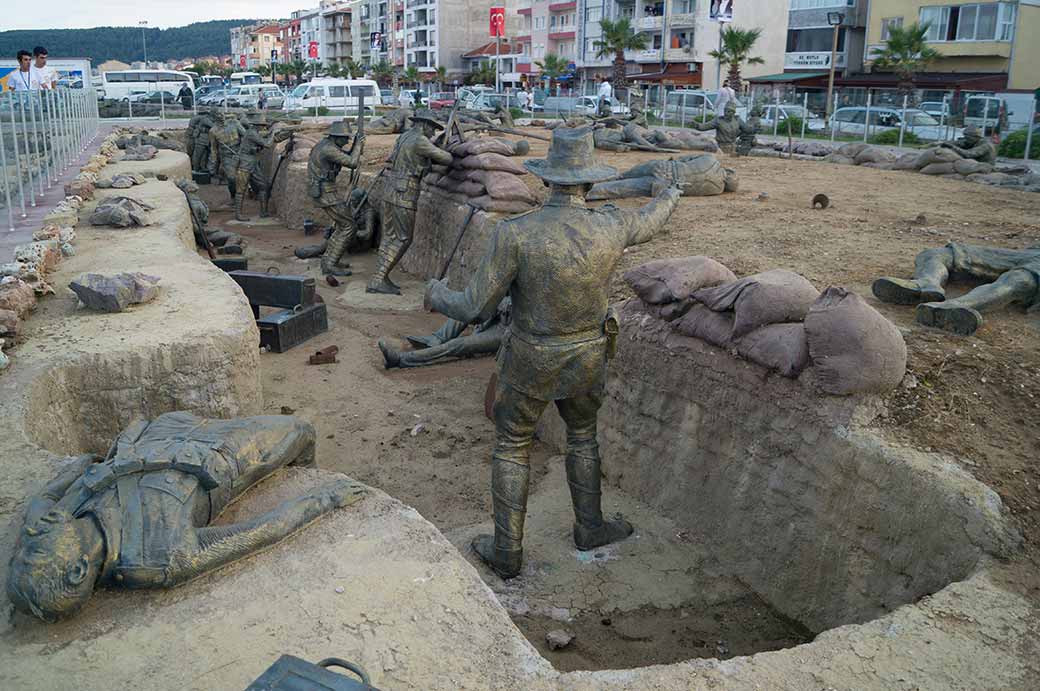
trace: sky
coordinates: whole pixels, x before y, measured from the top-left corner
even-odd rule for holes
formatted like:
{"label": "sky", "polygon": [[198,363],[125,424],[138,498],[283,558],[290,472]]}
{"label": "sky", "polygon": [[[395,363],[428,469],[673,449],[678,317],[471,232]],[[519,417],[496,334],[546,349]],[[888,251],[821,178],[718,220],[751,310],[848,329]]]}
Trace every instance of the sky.
{"label": "sky", "polygon": [[[46,0],[30,6],[13,2],[0,18],[0,30],[70,28],[87,28],[99,26],[137,26],[140,21],[147,21],[149,27],[166,28],[215,19],[260,18],[286,18],[292,11],[318,5],[317,0],[70,0]],[[28,11],[10,11],[20,5]]]}

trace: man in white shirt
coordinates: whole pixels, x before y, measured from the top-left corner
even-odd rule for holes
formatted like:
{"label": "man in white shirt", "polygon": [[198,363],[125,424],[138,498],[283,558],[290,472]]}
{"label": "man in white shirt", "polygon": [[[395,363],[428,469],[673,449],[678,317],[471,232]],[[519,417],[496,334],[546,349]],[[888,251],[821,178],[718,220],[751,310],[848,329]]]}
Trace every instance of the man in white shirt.
{"label": "man in white shirt", "polygon": [[715,105],[715,110],[716,114],[723,113],[725,112],[725,107],[728,102],[736,102],[736,94],[733,88],[727,83],[723,83],[722,87],[719,89],[719,93]]}
{"label": "man in white shirt", "polygon": [[598,89],[598,113],[603,114],[610,115],[611,111],[611,105],[613,94],[613,89],[607,77],[603,77],[600,85]]}
{"label": "man in white shirt", "polygon": [[43,46],[38,46],[33,49],[34,60],[31,70],[38,86],[32,88],[47,89],[52,89],[56,88],[58,79],[56,71],[47,65],[48,52]]}
{"label": "man in white shirt", "polygon": [[16,91],[27,91],[38,88],[35,75],[31,70],[31,62],[32,58],[29,52],[21,49],[17,54],[18,69],[12,72],[7,79],[7,85],[9,90]]}

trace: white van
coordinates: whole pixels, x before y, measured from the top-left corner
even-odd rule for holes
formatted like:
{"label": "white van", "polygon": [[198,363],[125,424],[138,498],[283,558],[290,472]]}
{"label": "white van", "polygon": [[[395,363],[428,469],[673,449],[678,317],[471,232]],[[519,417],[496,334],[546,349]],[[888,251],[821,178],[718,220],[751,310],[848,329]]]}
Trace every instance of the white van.
{"label": "white van", "polygon": [[331,110],[357,110],[359,99],[363,94],[366,112],[382,102],[379,86],[374,80],[362,79],[317,78],[299,85],[286,96],[283,109],[287,111],[325,107]]}
{"label": "white van", "polygon": [[235,72],[230,75],[229,80],[230,85],[234,86],[238,86],[256,84],[260,84],[262,81],[261,74],[254,72]]}

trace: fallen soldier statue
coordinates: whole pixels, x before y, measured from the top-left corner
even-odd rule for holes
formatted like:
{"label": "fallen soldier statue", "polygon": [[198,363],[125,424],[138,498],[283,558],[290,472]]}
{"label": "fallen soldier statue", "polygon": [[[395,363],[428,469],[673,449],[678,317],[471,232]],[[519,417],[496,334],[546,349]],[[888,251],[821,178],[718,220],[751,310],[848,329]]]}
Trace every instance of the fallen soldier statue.
{"label": "fallen soldier statue", "polygon": [[[913,280],[881,277],[872,286],[873,293],[881,301],[895,304],[916,305],[916,319],[919,324],[971,336],[983,323],[982,313],[1016,303],[1035,310],[1040,303],[1040,247],[1022,250],[1015,250],[950,243],[944,247],[925,250],[917,255]],[[945,286],[951,274],[955,277],[970,277],[990,281],[955,299],[946,300]]]}
{"label": "fallen soldier statue", "polygon": [[416,349],[412,351],[397,351],[384,340],[380,340],[378,344],[383,356],[386,370],[396,367],[408,368],[438,364],[447,360],[493,354],[498,351],[509,322],[511,303],[508,297],[503,299],[492,317],[476,325],[472,333],[468,335],[463,335],[469,324],[449,318],[434,334],[425,337],[405,336]]}
{"label": "fallen soldier statue", "polygon": [[674,185],[679,187],[683,196],[712,196],[735,191],[739,188],[735,171],[723,167],[715,157],[709,154],[695,154],[675,159],[651,161],[637,165],[622,173],[619,179],[594,184],[585,199],[594,200],[655,196],[659,191]]}
{"label": "fallen soldier statue", "polygon": [[119,435],[104,459],[92,454],[80,456],[30,500],[11,562],[7,592],[16,608],[50,623],[74,614],[87,602],[97,584],[133,588],[170,588],[281,541],[328,512],[357,502],[364,489],[345,477],[287,502],[251,520],[229,525],[210,526],[226,507],[252,486],[286,465],[314,465],[315,431],[309,423],[289,416],[263,416],[226,420],[206,420],[184,411],[160,415],[155,421],[136,421]]}

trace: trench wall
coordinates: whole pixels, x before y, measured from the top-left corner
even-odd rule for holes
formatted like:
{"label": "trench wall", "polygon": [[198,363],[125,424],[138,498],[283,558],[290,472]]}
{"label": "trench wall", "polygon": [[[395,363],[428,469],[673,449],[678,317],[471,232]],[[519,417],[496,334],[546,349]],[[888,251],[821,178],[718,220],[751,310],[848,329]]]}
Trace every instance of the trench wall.
{"label": "trench wall", "polygon": [[[1013,549],[1019,539],[1007,526],[999,496],[945,458],[887,444],[869,425],[881,404],[873,398],[827,396],[814,391],[809,371],[798,380],[783,378],[698,340],[681,336],[631,302],[624,306],[618,355],[611,365],[599,432],[607,484],[636,495],[712,546],[717,558],[783,613],[816,631],[872,619],[972,574],[990,555],[1002,555]],[[542,417],[540,436],[561,449],[566,445],[563,424],[553,410]]]}

